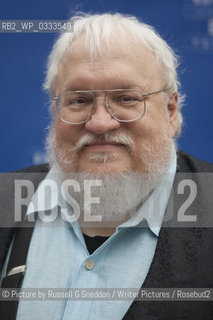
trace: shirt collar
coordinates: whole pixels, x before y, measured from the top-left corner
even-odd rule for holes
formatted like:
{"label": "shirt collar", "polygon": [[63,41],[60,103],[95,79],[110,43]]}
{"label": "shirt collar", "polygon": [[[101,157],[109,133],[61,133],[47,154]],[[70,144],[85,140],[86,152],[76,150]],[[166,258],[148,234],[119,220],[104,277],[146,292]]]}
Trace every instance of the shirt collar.
{"label": "shirt collar", "polygon": [[135,227],[141,227],[145,225],[145,221],[147,222],[148,226],[153,233],[158,236],[160,231],[163,219],[165,213],[172,187],[176,171],[177,165],[177,158],[175,154],[165,175],[163,179],[156,189],[153,191],[147,199],[133,216],[129,220],[117,227],[118,230],[122,228]]}
{"label": "shirt collar", "polygon": [[[38,187],[38,188],[33,196],[29,205],[27,209],[27,211],[26,215],[29,215],[38,212],[42,211],[42,212],[51,210],[58,206],[62,206],[62,197],[60,191],[60,183],[56,176],[54,169],[52,167],[48,173],[44,180],[42,180]],[[43,190],[45,190],[45,195],[43,191]]]}

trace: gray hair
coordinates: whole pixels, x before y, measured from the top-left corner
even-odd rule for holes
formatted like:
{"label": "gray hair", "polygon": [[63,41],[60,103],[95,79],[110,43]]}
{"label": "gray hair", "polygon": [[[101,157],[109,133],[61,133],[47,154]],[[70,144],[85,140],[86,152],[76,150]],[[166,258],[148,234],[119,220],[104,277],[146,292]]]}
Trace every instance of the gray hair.
{"label": "gray hair", "polygon": [[[178,79],[177,70],[179,64],[178,57],[171,48],[151,26],[141,22],[135,16],[128,16],[117,13],[115,14],[97,14],[93,15],[83,14],[72,17],[69,21],[73,27],[73,32],[65,32],[60,34],[59,37],[55,43],[52,51],[49,56],[48,60],[46,76],[44,87],[50,94],[52,96],[54,95],[55,79],[59,64],[73,40],[77,38],[81,35],[85,35],[85,43],[90,53],[91,57],[98,54],[101,55],[107,51],[109,53],[115,50],[128,48],[128,38],[138,46],[138,42],[145,46],[154,53],[157,62],[164,78],[169,96],[179,91],[178,108],[178,117],[179,125],[178,136],[180,133],[183,120],[181,109],[184,102],[185,96],[180,93],[180,83]],[[127,35],[131,35],[130,39]]]}

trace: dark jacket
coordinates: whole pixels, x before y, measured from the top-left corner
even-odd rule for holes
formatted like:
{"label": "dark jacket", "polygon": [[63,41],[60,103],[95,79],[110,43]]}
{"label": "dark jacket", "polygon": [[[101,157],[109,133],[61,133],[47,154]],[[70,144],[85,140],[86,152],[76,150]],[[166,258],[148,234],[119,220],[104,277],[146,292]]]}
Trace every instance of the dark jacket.
{"label": "dark jacket", "polygon": [[[213,215],[213,202],[212,198],[213,174],[213,165],[199,160],[183,152],[178,152],[178,168],[166,214],[169,218],[163,224],[160,232],[156,250],[151,266],[142,288],[170,288],[174,289],[174,297],[176,297],[177,289],[186,288],[213,288],[213,232],[211,220]],[[202,320],[213,320],[213,302],[205,301],[175,301],[170,298],[169,301],[134,301],[123,320]],[[1,216],[1,226],[11,226],[8,228],[1,228],[0,233],[0,265],[3,266],[8,249],[16,227],[11,214],[14,210],[13,202],[14,189],[11,182],[15,179],[3,174],[0,178]],[[26,169],[19,173],[23,179],[36,172],[31,178],[36,188],[48,171],[47,165],[33,167]],[[184,223],[177,220],[182,217],[197,216],[197,222]]]}

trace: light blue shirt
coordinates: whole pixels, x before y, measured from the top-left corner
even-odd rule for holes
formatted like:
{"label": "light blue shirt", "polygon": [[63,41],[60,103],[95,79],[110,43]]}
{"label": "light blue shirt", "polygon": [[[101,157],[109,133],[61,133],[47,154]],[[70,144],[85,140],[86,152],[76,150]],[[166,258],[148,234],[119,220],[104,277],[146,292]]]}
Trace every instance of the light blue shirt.
{"label": "light blue shirt", "polygon": [[[160,185],[156,188],[134,216],[126,222],[117,227],[116,231],[112,236],[90,255],[88,251],[78,222],[68,223],[61,218],[60,211],[62,200],[55,195],[52,202],[46,203],[44,208],[36,201],[38,190],[32,199],[32,203],[28,208],[27,214],[55,209],[57,217],[52,223],[47,224],[38,219],[34,230],[27,259],[27,267],[22,288],[135,288],[140,289],[148,273],[155,251],[163,217],[166,209],[176,170],[176,158],[171,164],[168,171]],[[17,315],[17,320],[78,320],[94,320],[98,319],[107,320],[121,320],[131,305],[134,299],[110,301],[105,300],[100,301],[96,300],[83,301],[69,300],[28,301],[20,300]],[[89,270],[85,267],[88,260],[93,260],[94,268]],[[48,179],[55,179],[53,170],[50,171],[43,183]],[[160,218],[156,223],[155,212]]]}

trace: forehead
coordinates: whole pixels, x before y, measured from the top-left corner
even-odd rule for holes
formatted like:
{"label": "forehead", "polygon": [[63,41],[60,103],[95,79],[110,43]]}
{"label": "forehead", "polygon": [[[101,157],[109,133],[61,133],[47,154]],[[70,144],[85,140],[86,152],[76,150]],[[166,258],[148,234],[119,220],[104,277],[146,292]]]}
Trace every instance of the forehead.
{"label": "forehead", "polygon": [[102,52],[91,52],[85,44],[83,37],[82,36],[72,42],[59,65],[55,83],[56,83],[56,91],[72,90],[95,89],[107,89],[144,86],[148,88],[153,81],[162,83],[162,76],[154,55],[149,49],[141,45],[138,46],[134,43],[128,42],[128,46],[107,48],[102,47]]}

